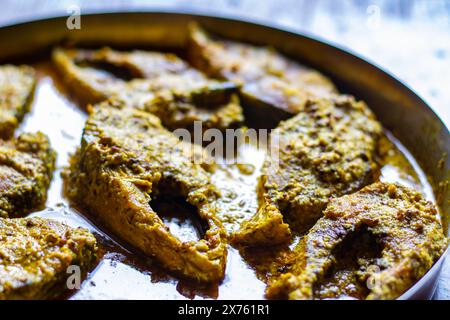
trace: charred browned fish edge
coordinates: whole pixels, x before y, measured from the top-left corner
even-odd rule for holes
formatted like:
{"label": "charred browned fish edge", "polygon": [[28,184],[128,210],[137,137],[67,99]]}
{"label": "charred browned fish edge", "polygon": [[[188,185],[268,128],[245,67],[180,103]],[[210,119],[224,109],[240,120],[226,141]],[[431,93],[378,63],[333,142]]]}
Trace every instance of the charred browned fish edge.
{"label": "charred browned fish edge", "polygon": [[23,216],[33,211],[44,208],[47,197],[47,193],[53,174],[55,167],[56,153],[51,147],[48,138],[42,133],[23,133],[14,139],[6,141],[0,140],[0,217],[5,218],[9,217],[11,218]]}
{"label": "charred browned fish edge", "polygon": [[[151,114],[125,107],[99,105],[93,109],[84,129],[81,147],[71,161],[71,166],[65,178],[69,197],[97,221],[128,244],[153,257],[162,265],[170,271],[187,278],[202,282],[219,282],[224,276],[227,252],[226,232],[216,214],[215,202],[220,194],[211,182],[209,171],[214,170],[214,162],[206,156],[203,149],[199,146],[179,141],[177,137],[163,128],[159,119]],[[164,195],[171,197],[181,196],[191,205],[195,206],[201,219],[209,225],[201,241],[182,242],[171,234],[168,228],[150,205],[151,200]],[[193,162],[195,156],[199,162]]]}
{"label": "charred browned fish edge", "polygon": [[[248,121],[259,126],[274,127],[279,121],[290,117],[303,109],[304,105],[309,98],[329,97],[338,93],[332,81],[318,72],[308,68],[280,54],[271,48],[261,47],[229,40],[215,38],[211,36],[196,23],[192,23],[189,27],[188,48],[188,54],[190,63],[210,76],[217,78],[235,82],[241,86],[241,98],[244,108],[245,116]],[[261,111],[268,113],[267,117],[261,117]]]}
{"label": "charred browned fish edge", "polygon": [[[297,259],[289,271],[273,281],[265,292],[269,298],[312,299],[320,298],[320,289],[324,281],[335,283],[333,292],[349,290],[353,287],[364,286],[366,299],[395,299],[422,277],[442,255],[448,244],[448,240],[444,234],[435,205],[428,201],[417,191],[400,185],[378,182],[364,188],[358,192],[331,200],[322,217],[295,248]],[[374,238],[381,250],[380,256],[365,258],[367,253],[357,259],[358,269],[345,271],[352,273],[354,282],[347,283],[334,279],[337,275],[333,270],[333,266],[339,263],[339,258],[335,255],[340,246],[363,227],[367,228],[369,237]],[[350,246],[359,247],[361,243],[351,243]],[[346,255],[350,254],[351,247],[344,251]]]}
{"label": "charred browned fish edge", "polygon": [[94,236],[87,230],[80,228],[75,229],[53,220],[34,217],[30,218],[6,219],[0,218],[0,267],[0,300],[27,299],[47,299],[57,297],[68,289],[65,281],[73,273],[67,272],[70,266],[80,267],[81,276],[89,271],[96,261],[97,244]]}
{"label": "charred browned fish edge", "polygon": [[276,138],[280,149],[272,155],[267,156],[263,167],[259,185],[259,209],[255,216],[243,222],[239,231],[233,235],[233,243],[249,246],[262,245],[276,245],[290,240],[292,228],[301,233],[308,230],[320,217],[330,199],[354,192],[377,180],[379,175],[378,142],[382,134],[382,127],[366,104],[349,96],[340,96],[333,99],[309,101],[302,112],[290,119],[281,123],[271,134],[272,144]]}
{"label": "charred browned fish edge", "polygon": [[[202,121],[206,129],[211,128],[225,129],[239,127],[243,121],[242,109],[236,96],[237,86],[233,83],[209,79],[201,73],[192,68],[185,62],[173,54],[166,54],[154,52],[141,51],[121,52],[106,48],[98,50],[70,49],[57,48],[53,52],[53,61],[72,91],[85,102],[93,104],[98,103],[107,99],[116,100],[141,110],[152,113],[160,117],[164,126],[169,129],[186,128],[190,129],[195,121]],[[113,75],[107,76],[91,70],[83,68],[83,64],[92,64],[107,65],[111,68],[120,68],[122,73],[130,72],[130,77],[125,79],[118,78]]]}
{"label": "charred browned fish edge", "polygon": [[29,111],[33,96],[34,91],[36,84],[36,75],[33,67],[22,65],[23,66],[4,65],[0,67],[0,139],[7,139],[12,137],[15,130],[25,115]]}

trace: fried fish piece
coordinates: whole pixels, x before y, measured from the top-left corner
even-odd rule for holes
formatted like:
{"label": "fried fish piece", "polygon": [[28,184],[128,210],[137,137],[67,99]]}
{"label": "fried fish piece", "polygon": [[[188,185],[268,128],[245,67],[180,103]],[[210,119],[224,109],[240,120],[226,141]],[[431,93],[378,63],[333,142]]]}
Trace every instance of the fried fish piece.
{"label": "fried fish piece", "polygon": [[126,84],[134,79],[152,79],[157,78],[161,75],[169,75],[180,74],[188,71],[189,66],[173,54],[166,54],[154,52],[146,52],[137,50],[130,52],[121,52],[115,51],[109,48],[104,48],[99,50],[71,49],[56,48],[53,52],[52,57],[53,61],[63,77],[64,80],[78,97],[88,103],[97,103],[107,99],[120,93],[128,89]]}
{"label": "fried fish piece", "polygon": [[362,299],[396,299],[426,273],[445,251],[448,241],[444,234],[435,206],[424,198],[419,192],[397,184],[391,184],[378,182],[364,188],[359,192],[331,200],[326,209],[324,215],[300,242],[296,249],[297,260],[291,270],[278,278],[267,289],[266,294],[272,298],[309,299],[336,298],[347,296]]}
{"label": "fried fish piece", "polygon": [[31,218],[6,219],[0,217],[0,300],[11,299],[38,299],[55,298],[64,291],[65,281],[70,274],[67,269],[71,266],[78,266],[82,272],[87,272],[96,260],[97,245],[95,237],[87,230],[79,228],[75,229],[53,220],[35,217]]}
{"label": "fried fish piece", "polygon": [[65,49],[58,48],[53,51],[53,60],[68,84],[76,94],[88,103],[96,103],[109,99],[119,100],[129,106],[153,113],[159,117],[166,128],[173,130],[181,127],[190,129],[195,121],[202,121],[205,127],[222,129],[240,126],[243,120],[242,110],[236,95],[237,86],[230,82],[225,82],[209,79],[203,74],[192,68],[184,61],[172,54],[142,51],[121,52],[106,48],[99,50]]}
{"label": "fried fish piece", "polygon": [[310,228],[319,218],[330,199],[354,192],[375,181],[379,175],[379,167],[377,153],[379,139],[382,135],[382,127],[365,103],[348,96],[340,96],[333,99],[309,101],[302,112],[290,119],[281,123],[271,134],[271,149],[264,162],[259,184],[259,208],[255,216],[243,222],[240,229],[233,237],[235,242],[245,245],[274,245],[290,240],[291,228],[301,233]]}
{"label": "fried fish piece", "polygon": [[47,198],[47,190],[50,184],[55,166],[56,153],[51,148],[48,138],[43,134],[39,132],[37,133],[25,133],[20,135],[15,139],[4,141],[0,140],[0,217],[5,218],[9,217],[12,218],[23,216],[35,210],[40,209],[44,206]]}
{"label": "fried fish piece", "polygon": [[[150,256],[154,256],[167,269],[183,276],[204,282],[220,281],[224,276],[227,252],[226,232],[216,214],[216,201],[220,194],[211,182],[210,171],[214,169],[214,163],[200,146],[180,141],[176,136],[163,128],[159,119],[151,114],[125,107],[99,105],[93,109],[84,129],[81,148],[72,160],[70,171],[67,176],[68,193],[70,198],[124,241]],[[199,216],[206,226],[203,237],[198,241],[182,241],[173,235],[152,206],[152,201],[162,198],[176,199],[181,197],[187,203],[196,208]]]}
{"label": "fried fish piece", "polygon": [[0,67],[0,138],[7,139],[13,136],[15,130],[25,115],[29,110],[33,95],[36,82],[35,72],[33,68],[25,65],[21,66],[5,65]]}
{"label": "fried fish piece", "polygon": [[336,94],[336,88],[330,80],[320,73],[304,66],[284,56],[270,48],[260,47],[233,41],[213,38],[196,24],[191,24],[189,29],[188,48],[189,62],[210,76],[234,82],[242,86],[241,94],[244,106],[249,109],[245,117],[253,116],[261,118],[260,111],[269,112],[268,120],[275,116],[277,121],[288,118],[301,110],[309,97],[326,97]]}

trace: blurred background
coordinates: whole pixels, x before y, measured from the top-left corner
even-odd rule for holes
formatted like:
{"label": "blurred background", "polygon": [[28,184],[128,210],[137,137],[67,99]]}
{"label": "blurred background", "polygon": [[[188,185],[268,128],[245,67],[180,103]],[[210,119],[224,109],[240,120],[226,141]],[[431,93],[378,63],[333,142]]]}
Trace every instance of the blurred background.
{"label": "blurred background", "polygon": [[392,73],[410,86],[429,103],[443,120],[450,126],[450,0],[270,0],[102,0],[1,0],[0,25],[55,15],[68,15],[70,9],[75,5],[79,7],[82,13],[102,11],[139,11],[156,9],[189,11],[234,16],[277,24],[286,28],[311,34],[348,48],[374,62]]}
{"label": "blurred background", "polygon": [[[1,0],[0,26],[28,20],[57,15],[68,15],[75,4],[82,13],[106,11],[141,11],[157,9],[232,16],[280,25],[285,28],[313,35],[344,47],[353,51],[389,71],[412,88],[430,105],[450,128],[450,0],[267,0],[105,0]],[[448,259],[435,296],[436,299],[450,299],[450,259]]]}

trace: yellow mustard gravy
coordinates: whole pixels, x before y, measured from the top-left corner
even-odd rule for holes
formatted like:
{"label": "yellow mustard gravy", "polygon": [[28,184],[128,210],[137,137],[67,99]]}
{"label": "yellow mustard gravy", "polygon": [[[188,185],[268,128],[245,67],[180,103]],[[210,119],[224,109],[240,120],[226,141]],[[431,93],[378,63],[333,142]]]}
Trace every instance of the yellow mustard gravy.
{"label": "yellow mustard gravy", "polygon": [[[92,230],[99,240],[101,248],[99,263],[83,283],[79,290],[67,292],[62,298],[75,299],[186,299],[200,298],[241,299],[264,299],[265,280],[271,275],[281,272],[289,262],[289,251],[299,239],[298,235],[290,246],[265,249],[239,250],[230,246],[228,256],[225,279],[220,284],[200,285],[177,279],[160,268],[149,258],[144,257],[121,245],[69,204],[63,193],[62,171],[68,164],[69,157],[79,145],[82,132],[87,115],[69,95],[48,62],[40,62],[35,64],[40,76],[31,112],[26,117],[18,132],[27,132],[41,131],[48,135],[53,147],[58,151],[57,168],[49,192],[46,210],[32,215],[61,220],[72,226],[81,226]],[[256,186],[265,154],[264,150],[249,145],[238,151],[241,165],[233,164],[221,164],[213,177],[213,181],[221,191],[222,197],[218,206],[218,214],[228,232],[235,231],[243,220],[253,215],[257,208]],[[383,143],[383,151],[385,159],[381,174],[381,181],[396,182],[418,189],[423,192],[429,200],[434,201],[432,190],[424,174],[412,156],[397,139],[387,132],[387,138]],[[184,219],[179,215],[162,217],[171,232],[186,241],[193,240],[201,236],[191,219]],[[159,211],[164,211],[163,206],[170,204],[161,203]]]}

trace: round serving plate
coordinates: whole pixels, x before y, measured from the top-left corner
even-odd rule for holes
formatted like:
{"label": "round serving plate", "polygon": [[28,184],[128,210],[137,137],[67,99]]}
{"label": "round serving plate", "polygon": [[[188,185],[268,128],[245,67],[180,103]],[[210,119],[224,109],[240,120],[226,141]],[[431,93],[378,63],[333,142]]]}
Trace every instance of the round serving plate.
{"label": "round serving plate", "polygon": [[[0,27],[0,63],[15,61],[22,58],[32,58],[48,52],[53,45],[63,42],[69,42],[84,46],[97,46],[107,45],[126,48],[137,47],[156,47],[176,49],[183,47],[187,37],[187,24],[191,21],[196,20],[208,30],[228,38],[260,45],[272,46],[283,53],[328,75],[337,85],[341,92],[349,93],[367,102],[387,130],[391,131],[413,155],[425,173],[432,188],[443,219],[444,229],[448,236],[450,216],[450,151],[450,134],[448,129],[432,110],[420,97],[404,84],[384,70],[351,52],[311,36],[286,30],[277,26],[263,24],[220,16],[210,16],[188,13],[160,11],[156,12],[124,12],[94,13],[82,15],[80,29],[69,29],[66,17],[61,16]],[[398,299],[427,299],[432,298],[445,257],[445,253],[424,276]]]}

